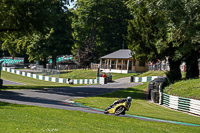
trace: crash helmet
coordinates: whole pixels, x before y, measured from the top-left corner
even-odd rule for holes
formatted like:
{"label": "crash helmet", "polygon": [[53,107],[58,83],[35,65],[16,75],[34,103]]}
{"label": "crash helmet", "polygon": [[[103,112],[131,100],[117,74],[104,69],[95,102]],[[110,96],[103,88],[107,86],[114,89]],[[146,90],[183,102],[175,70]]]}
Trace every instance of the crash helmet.
{"label": "crash helmet", "polygon": [[129,95],[127,98],[127,102],[131,103],[132,99]]}

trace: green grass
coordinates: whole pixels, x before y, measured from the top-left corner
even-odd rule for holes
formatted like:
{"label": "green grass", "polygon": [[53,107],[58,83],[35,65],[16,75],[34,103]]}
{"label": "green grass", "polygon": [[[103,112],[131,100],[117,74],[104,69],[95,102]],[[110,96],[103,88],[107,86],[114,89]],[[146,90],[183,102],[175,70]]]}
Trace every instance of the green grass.
{"label": "green grass", "polygon": [[81,69],[77,69],[75,70],[69,71],[66,73],[64,73],[60,74],[60,78],[64,78],[77,79],[96,79],[97,75],[97,71],[87,70]]}
{"label": "green grass", "polygon": [[118,73],[111,73],[112,75],[112,80],[115,80],[121,78],[133,76],[137,76],[139,73],[129,73],[125,74],[121,73],[122,74]]}
{"label": "green grass", "polygon": [[146,101],[145,98],[144,91],[147,86],[147,83],[145,83],[145,84],[130,88],[122,90],[117,91],[112,93],[109,93],[104,95],[92,97],[77,99],[74,101],[79,102],[87,106],[103,109],[104,109],[108,106],[114,101],[120,98],[124,98],[125,97],[130,96],[133,98],[133,102],[129,112],[126,113],[136,115],[149,117],[176,121],[187,122],[191,123],[200,124],[200,119],[197,117],[189,115],[185,113],[180,112],[171,110],[155,104]]}
{"label": "green grass", "polygon": [[[77,70],[73,70],[68,72],[69,73],[64,73],[60,74],[60,78],[64,78],[79,79],[96,79],[97,75],[97,71],[90,70],[78,69]],[[112,75],[113,80],[119,79],[120,78],[129,77],[134,75],[138,75],[135,73],[122,74],[120,73],[111,73]]]}
{"label": "green grass", "polygon": [[[12,104],[4,103],[0,102],[0,131],[3,132],[61,132],[65,133],[66,132],[131,132],[129,133],[136,132],[143,133],[150,132],[154,133],[167,132],[175,132],[186,133],[191,132],[195,133],[199,131],[199,127],[190,127],[172,124],[146,121],[143,121],[132,118],[124,118],[106,115],[92,114],[76,111],[71,111],[56,109],[45,108],[33,106],[29,106]],[[126,113],[131,114],[163,119],[179,121],[197,124],[200,124],[200,119],[197,117],[191,116],[187,114],[170,110],[148,102],[144,98],[144,90],[147,86],[147,83],[136,87],[118,91],[100,96],[95,97],[91,97],[80,99],[76,99],[76,101],[88,106],[104,109],[109,105],[116,99],[129,96],[133,96],[133,103],[129,112]],[[3,79],[9,80],[26,84],[22,86],[4,86],[3,90],[4,89],[29,89],[51,87],[64,86],[68,86],[70,85],[48,82],[29,78],[6,72],[2,72]]]}
{"label": "green grass", "polygon": [[[155,76],[166,76],[167,71],[148,71],[146,72],[141,74],[136,77],[142,77]],[[182,78],[183,80],[186,76],[186,72],[181,72]]]}
{"label": "green grass", "polygon": [[139,75],[138,77],[142,77],[153,76],[166,76],[165,72],[166,73],[165,71],[148,71],[144,73]]}
{"label": "green grass", "polygon": [[179,96],[184,97],[196,99],[199,99],[200,101],[200,79],[191,79],[189,80],[183,80],[175,83],[165,88],[164,91],[165,92],[171,95]]}
{"label": "green grass", "polygon": [[77,86],[75,85],[63,84],[59,83],[44,81],[40,80],[27,77],[22,76],[15,74],[14,74],[8,72],[2,71],[2,79],[16,82],[26,84],[24,85],[4,85],[0,90],[9,89],[39,89],[48,88],[46,87],[51,88],[62,87]]}
{"label": "green grass", "polygon": [[76,111],[70,111],[58,109],[45,108],[41,107],[31,106],[20,105],[4,103],[0,102],[0,131],[3,133],[13,133],[32,132],[37,133],[44,132],[75,133],[79,132],[80,133],[113,133],[120,133],[124,132],[129,133],[172,133],[188,133],[190,132],[195,133],[199,133],[199,127],[192,127],[172,124],[138,120],[133,118],[126,118],[114,116],[96,114],[92,114]]}

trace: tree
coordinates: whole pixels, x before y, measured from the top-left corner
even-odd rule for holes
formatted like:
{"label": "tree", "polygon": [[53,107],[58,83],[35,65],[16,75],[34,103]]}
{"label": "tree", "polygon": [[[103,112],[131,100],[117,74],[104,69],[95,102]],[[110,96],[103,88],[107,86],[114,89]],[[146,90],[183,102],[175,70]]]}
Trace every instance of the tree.
{"label": "tree", "polygon": [[3,0],[1,5],[0,14],[1,17],[0,20],[2,22],[0,26],[0,31],[1,35],[5,35],[2,38],[3,42],[4,40],[3,47],[9,50],[13,56],[16,52],[20,52],[28,48],[27,53],[30,55],[29,60],[37,60],[43,58],[45,59],[52,54],[53,58],[53,66],[57,65],[56,64],[56,56],[58,53],[63,54],[63,52],[70,51],[70,47],[72,44],[72,40],[71,31],[72,33],[71,25],[71,21],[69,18],[70,12],[69,14],[67,9],[66,4],[70,4],[68,0],[37,0],[31,1],[23,0],[19,1],[13,0]]}
{"label": "tree", "polygon": [[67,7],[63,5],[69,4],[69,0],[20,0],[1,0],[0,9],[0,32],[12,32],[16,31],[19,32],[23,32],[23,34],[32,33],[33,30],[43,32],[45,28],[54,25],[54,22],[49,20],[54,20],[56,14],[55,10],[57,10],[57,6],[61,4],[62,8],[66,9]]}
{"label": "tree", "polygon": [[98,61],[99,57],[119,49],[122,48],[123,42],[124,44],[124,48],[127,48],[126,42],[124,42],[124,37],[127,33],[127,21],[130,17],[129,11],[125,5],[123,0],[108,0],[104,1],[98,0],[78,0],[76,4],[75,8],[73,11],[74,15],[73,22],[73,27],[74,31],[73,35],[75,42],[73,49],[74,55],[77,51],[84,50],[86,46],[85,42],[90,42],[90,43],[86,45],[89,45],[91,51],[90,53],[92,58],[91,58],[90,62],[94,62]]}
{"label": "tree", "polygon": [[92,41],[91,40],[93,39],[88,39],[86,43],[85,41],[85,47],[82,49],[76,49],[79,51],[76,51],[77,56],[76,54],[76,56],[78,60],[80,66],[84,66],[82,67],[86,68],[88,67],[89,68],[92,58],[92,54],[95,54],[91,52],[93,52],[91,46]]}
{"label": "tree", "polygon": [[[186,60],[186,58],[190,57],[194,51],[198,51],[199,47],[198,43],[192,43],[195,37],[194,35],[197,34],[198,19],[199,11],[195,10],[193,13],[196,15],[191,15],[191,11],[189,11],[188,5],[193,5],[193,8],[196,9],[196,6],[199,5],[197,1],[193,1],[194,3],[187,1],[182,0],[178,1],[169,1],[159,0],[143,1],[145,0],[138,1],[134,1],[129,1],[127,5],[131,8],[134,18],[133,20],[129,22],[129,32],[127,38],[129,42],[129,47],[136,51],[136,57],[142,57],[149,60],[161,59],[168,55],[169,59],[170,69],[170,72],[167,74],[172,83],[173,82],[181,79],[180,66],[181,61]],[[193,58],[199,58],[197,55]]]}
{"label": "tree", "polygon": [[167,12],[167,15],[169,19],[167,24],[168,26],[168,34],[170,34],[170,37],[168,37],[168,41],[173,42],[175,47],[179,50],[176,51],[176,58],[179,58],[186,62],[187,68],[187,78],[198,78],[199,69],[198,68],[198,60],[200,57],[199,51],[200,49],[199,41],[200,43],[199,32],[198,27],[200,27],[200,21],[199,17],[200,11],[200,1],[196,0],[189,1],[181,0],[165,1],[163,0],[159,2],[158,6],[159,10],[163,10]]}
{"label": "tree", "polygon": [[73,43],[72,32],[71,25],[70,12],[66,13],[63,12],[59,15],[62,17],[58,20],[57,21],[56,26],[52,27],[49,33],[45,34],[37,33],[38,34],[33,34],[31,38],[26,45],[27,49],[27,53],[29,56],[29,60],[43,60],[44,66],[45,68],[46,66],[46,60],[51,54],[52,58],[52,68],[55,68],[56,64],[56,59],[57,55],[62,55],[67,53],[69,54],[71,50],[71,47]]}

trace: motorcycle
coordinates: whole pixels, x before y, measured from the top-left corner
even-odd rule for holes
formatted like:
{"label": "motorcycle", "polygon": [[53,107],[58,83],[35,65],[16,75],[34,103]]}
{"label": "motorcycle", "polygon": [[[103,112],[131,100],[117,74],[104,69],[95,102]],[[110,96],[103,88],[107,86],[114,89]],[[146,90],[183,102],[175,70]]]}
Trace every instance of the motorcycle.
{"label": "motorcycle", "polygon": [[125,115],[125,112],[128,111],[131,105],[131,103],[126,101],[122,103],[119,103],[111,107],[110,106],[108,107],[104,110],[104,114],[108,114],[108,113],[117,115],[117,116],[121,114],[124,115]]}

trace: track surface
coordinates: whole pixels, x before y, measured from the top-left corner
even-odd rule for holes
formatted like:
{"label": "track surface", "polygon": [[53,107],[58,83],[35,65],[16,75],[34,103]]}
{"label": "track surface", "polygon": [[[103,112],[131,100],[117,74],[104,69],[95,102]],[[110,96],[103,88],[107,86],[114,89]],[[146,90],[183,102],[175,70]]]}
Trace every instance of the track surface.
{"label": "track surface", "polygon": [[121,80],[119,80],[113,83],[111,83],[103,85],[90,85],[77,87],[73,87],[53,88],[40,89],[28,90],[17,90],[1,91],[0,94],[0,101],[5,102],[20,104],[30,105],[34,105],[44,107],[55,108],[71,110],[75,110],[92,113],[96,113],[96,111],[92,110],[88,110],[84,108],[75,106],[67,105],[68,101],[70,101],[75,98],[88,97],[102,94],[111,92],[122,89],[123,89],[141,84],[139,83],[128,83],[130,80],[130,78],[124,78]]}
{"label": "track surface", "polygon": [[[17,90],[1,91],[0,94],[0,101],[4,102],[20,104],[29,105],[34,105],[43,107],[54,108],[79,111],[91,113],[103,114],[103,110],[87,107],[80,104],[76,104],[71,103],[71,100],[75,98],[88,97],[102,94],[112,92],[118,90],[123,89],[141,84],[142,83],[128,83],[130,80],[130,78],[124,78],[117,80],[113,83],[111,83],[103,85],[91,85],[76,87],[53,88],[40,89],[28,90]],[[122,117],[131,117],[143,120],[149,121],[153,121],[171,123],[190,126],[200,126],[200,125],[198,125],[187,123],[183,123],[158,119],[132,115],[126,115]]]}
{"label": "track surface", "polygon": [[3,85],[24,85],[24,84],[11,81],[7,80],[3,80]]}

